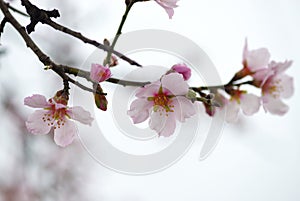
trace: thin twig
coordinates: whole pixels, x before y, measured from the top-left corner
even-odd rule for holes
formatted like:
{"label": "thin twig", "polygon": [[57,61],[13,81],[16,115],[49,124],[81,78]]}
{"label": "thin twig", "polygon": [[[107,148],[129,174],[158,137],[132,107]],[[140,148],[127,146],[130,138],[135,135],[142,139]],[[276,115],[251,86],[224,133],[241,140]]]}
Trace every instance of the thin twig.
{"label": "thin twig", "polygon": [[17,13],[26,17],[31,17],[26,13],[21,11],[8,4],[8,8]]}
{"label": "thin twig", "polygon": [[[75,76],[78,76],[84,78],[88,81],[93,83],[94,84],[99,84],[90,79],[90,72],[76,68],[64,65],[59,65],[59,67],[63,68],[65,73],[71,74]],[[135,86],[140,87],[144,86],[148,84],[150,84],[150,82],[143,82],[131,81],[114,78],[108,78],[110,79],[106,80],[108,82],[121,85],[124,86]]]}
{"label": "thin twig", "polygon": [[72,83],[82,89],[87,91],[94,92],[93,89],[87,87],[74,80],[65,74],[65,73],[62,68],[61,68],[55,63],[51,60],[49,56],[48,56],[43,52],[38,47],[31,38],[26,32],[24,27],[20,25],[18,21],[12,16],[8,9],[8,4],[4,3],[4,1],[0,0],[0,8],[8,22],[15,28],[22,37],[26,44],[28,48],[30,48],[35,54],[42,63],[46,66],[51,66],[51,70],[52,70],[58,74],[63,80],[66,80]]}
{"label": "thin twig", "polygon": [[[124,25],[130,10],[134,4],[135,2],[133,1],[131,2],[130,3],[126,5],[126,9],[123,15],[119,26],[112,43],[110,47],[112,48],[110,49],[114,49],[117,42],[119,38],[122,33],[122,29]],[[109,64],[111,59],[112,52],[110,51],[108,51],[107,56],[104,62],[106,62],[103,64]]]}
{"label": "thin twig", "polygon": [[[80,40],[85,43],[95,46],[95,47],[105,51],[107,52],[111,52],[120,58],[132,65],[142,67],[142,65],[126,56],[123,54],[115,50],[109,46],[103,45],[102,43],[98,42],[95,40],[90,39],[86,37],[79,32],[73,30],[57,23],[48,18],[48,20],[44,21],[44,24],[46,24],[55,29],[64,33],[72,36]],[[14,11],[24,16],[29,17],[31,17],[29,15],[9,5],[8,6],[9,8]]]}

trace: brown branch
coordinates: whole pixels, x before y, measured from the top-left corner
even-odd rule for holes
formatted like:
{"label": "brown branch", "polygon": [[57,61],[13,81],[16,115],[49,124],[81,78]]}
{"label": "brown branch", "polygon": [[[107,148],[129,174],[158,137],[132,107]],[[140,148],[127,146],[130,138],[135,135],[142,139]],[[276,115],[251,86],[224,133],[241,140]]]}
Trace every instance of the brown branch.
{"label": "brown branch", "polygon": [[7,22],[7,18],[5,17],[4,17],[0,24],[0,38],[2,33],[3,33],[4,29],[5,26]]}
{"label": "brown branch", "polygon": [[8,5],[8,8],[17,13],[26,17],[30,17],[28,14],[21,11],[17,9],[10,5]]}
{"label": "brown branch", "polygon": [[[2,11],[7,21],[8,22],[16,29],[26,43],[27,47],[31,49],[42,63],[46,66],[51,66],[51,70],[52,70],[58,74],[62,79],[72,83],[80,88],[84,90],[89,91],[94,93],[94,90],[85,86],[74,80],[67,75],[65,73],[62,68],[61,68],[55,63],[43,52],[38,47],[26,32],[24,27],[20,25],[18,21],[12,16],[8,9],[8,4],[3,1],[4,0],[0,0],[0,8]],[[104,95],[106,94],[100,93]]]}
{"label": "brown branch", "polygon": [[[71,74],[75,76],[78,76],[84,78],[88,81],[92,82],[94,84],[99,84],[90,79],[90,72],[76,68],[64,65],[59,65],[59,67],[63,68],[65,73]],[[117,84],[124,86],[135,86],[140,87],[144,86],[148,84],[150,84],[150,82],[140,82],[124,80],[119,79],[110,77],[108,80],[105,81],[112,83]]]}
{"label": "brown branch", "polygon": [[[72,36],[80,40],[85,43],[92,45],[98,48],[107,52],[111,52],[123,60],[129,63],[129,64],[137,66],[142,67],[139,63],[129,58],[123,54],[115,50],[109,46],[107,46],[94,40],[88,38],[83,35],[79,32],[73,30],[57,23],[51,20],[50,16],[47,14],[52,11],[47,11],[40,9],[34,5],[31,4],[30,1],[26,0],[21,0],[25,7],[29,15],[26,14],[11,6],[9,6],[9,8],[18,13],[25,16],[31,17],[34,15],[35,19],[38,16],[41,23],[46,24],[55,29],[64,33]],[[34,25],[38,24],[34,21]],[[31,28],[29,33],[32,31]]]}
{"label": "brown branch", "polygon": [[114,54],[123,60],[129,63],[129,64],[141,67],[143,66],[141,65],[135,61],[129,58],[123,54],[115,50],[111,49],[111,47],[109,46],[104,45],[100,43],[95,40],[90,39],[84,36],[79,32],[77,32],[59,24],[50,19],[45,23],[47,24],[53,28],[57,30],[72,36],[80,40],[85,43],[92,45],[99,49],[103,50],[107,52],[111,51]]}

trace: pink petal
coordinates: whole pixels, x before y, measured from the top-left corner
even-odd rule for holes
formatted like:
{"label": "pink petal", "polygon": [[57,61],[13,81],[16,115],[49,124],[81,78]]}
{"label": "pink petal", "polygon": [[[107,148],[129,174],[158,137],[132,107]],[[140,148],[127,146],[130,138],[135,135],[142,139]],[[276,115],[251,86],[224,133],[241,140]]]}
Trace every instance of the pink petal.
{"label": "pink petal", "polygon": [[172,99],[173,101],[174,106],[174,110],[176,118],[177,119],[182,122],[184,122],[186,118],[188,118],[196,114],[196,109],[195,104],[194,104],[188,99],[184,97],[180,96],[177,97]]}
{"label": "pink petal", "polygon": [[291,77],[287,75],[284,74],[280,76],[281,80],[281,88],[282,86],[281,94],[280,94],[282,98],[290,98],[294,93],[294,86],[293,77]]}
{"label": "pink petal", "polygon": [[169,17],[169,19],[173,19],[172,18],[174,14],[174,9],[173,8],[163,7],[167,13]]}
{"label": "pink petal", "polygon": [[85,110],[82,107],[78,106],[74,106],[76,107],[72,107],[67,110],[67,114],[69,115],[71,119],[78,121],[81,123],[86,124],[91,126],[92,121],[94,120],[91,116],[90,112],[89,112]]}
{"label": "pink petal", "polygon": [[96,82],[101,82],[106,80],[111,77],[111,72],[108,66],[104,66],[97,64],[92,64],[91,69],[90,76],[91,80],[92,80]]}
{"label": "pink petal", "polygon": [[33,134],[45,134],[49,133],[50,129],[51,129],[51,125],[48,125],[49,121],[48,122],[43,120],[43,117],[48,114],[48,111],[44,110],[38,110],[36,111],[30,115],[29,116],[26,122],[26,126],[29,132]]}
{"label": "pink petal", "polygon": [[174,133],[176,126],[176,119],[174,114],[170,113],[168,113],[168,117],[164,111],[163,110],[161,114],[158,110],[157,112],[152,112],[151,117],[149,122],[149,126],[151,129],[156,131],[159,135],[159,136],[163,136],[168,137]]}
{"label": "pink petal", "polygon": [[247,68],[252,72],[256,72],[256,71],[267,67],[269,62],[270,57],[270,53],[269,52],[266,48],[262,48],[254,50],[249,51],[248,48],[247,40],[246,38],[243,54],[243,61],[244,65],[245,63],[247,64]]}
{"label": "pink petal", "polygon": [[143,98],[153,97],[155,93],[156,94],[157,94],[159,90],[160,86],[160,82],[155,82],[150,84],[149,84],[143,87],[141,87],[137,90],[136,95],[136,97]]}
{"label": "pink petal", "polygon": [[54,131],[54,140],[56,144],[60,146],[65,147],[73,142],[74,138],[78,131],[77,132],[77,127],[75,123],[71,121],[66,119],[64,125],[59,128],[57,127]]}
{"label": "pink petal", "polygon": [[292,65],[292,61],[279,62],[271,61],[269,65],[269,68],[273,70],[276,73],[274,74],[279,74],[284,72],[285,71]]}
{"label": "pink petal", "polygon": [[233,100],[234,101],[229,101],[227,105],[226,106],[226,122],[231,123],[233,123],[237,121],[238,119],[238,115],[240,108],[239,103],[238,105],[237,101]]}
{"label": "pink petal", "polygon": [[46,100],[45,96],[37,94],[35,94],[30,97],[26,97],[24,100],[24,104],[30,107],[37,108],[46,108],[50,106],[51,104]]}
{"label": "pink petal", "polygon": [[264,102],[263,106],[265,110],[270,112],[272,114],[283,116],[281,115],[284,115],[287,111],[288,113],[289,107],[285,104],[279,99],[276,99],[271,97],[268,97],[268,101],[266,102]]}
{"label": "pink petal", "polygon": [[67,108],[67,105],[60,103],[56,103],[53,99],[53,104],[55,104],[55,110],[66,108]]}
{"label": "pink petal", "polygon": [[172,9],[177,7],[177,5],[176,4],[178,0],[155,0],[158,4],[164,8],[167,13],[169,17],[170,20],[174,14],[174,9]]}
{"label": "pink petal", "polygon": [[184,95],[188,93],[189,87],[187,83],[186,83],[181,75],[177,73],[171,73],[162,77],[161,82],[163,87],[167,89],[174,95]]}
{"label": "pink petal", "polygon": [[243,64],[246,60],[248,55],[249,50],[248,49],[248,42],[246,37],[245,42],[245,43],[243,51]]}
{"label": "pink petal", "polygon": [[130,110],[127,111],[127,113],[132,119],[134,123],[135,124],[140,123],[144,121],[149,117],[150,113],[150,108],[151,108],[153,104],[152,101],[150,101],[143,99],[137,99],[133,101],[130,106]]}
{"label": "pink petal", "polygon": [[265,82],[269,77],[274,75],[274,72],[269,68],[265,68],[267,69],[262,69],[255,72],[252,76],[255,80],[260,81],[262,81],[262,84],[266,83]]}
{"label": "pink petal", "polygon": [[191,76],[191,70],[187,65],[183,64],[177,64],[173,66],[172,67],[171,69],[176,72],[182,75],[183,76],[185,81],[189,79]]}
{"label": "pink petal", "polygon": [[260,98],[257,96],[253,94],[243,94],[241,97],[241,106],[242,110],[245,115],[252,115],[257,112],[258,112],[260,105]]}

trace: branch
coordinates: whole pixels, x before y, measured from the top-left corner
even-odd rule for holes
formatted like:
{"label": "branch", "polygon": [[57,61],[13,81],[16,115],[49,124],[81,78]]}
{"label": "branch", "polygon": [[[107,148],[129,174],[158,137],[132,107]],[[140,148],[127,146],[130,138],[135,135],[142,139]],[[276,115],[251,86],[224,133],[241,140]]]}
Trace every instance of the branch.
{"label": "branch", "polygon": [[[88,81],[92,82],[94,84],[99,84],[90,79],[90,72],[76,68],[64,65],[58,65],[62,68],[63,68],[65,73],[71,74],[75,76],[78,76],[84,78]],[[135,86],[140,87],[144,86],[148,84],[150,84],[150,82],[139,82],[124,80],[119,79],[115,78],[108,78],[110,79],[106,80],[108,82],[121,85],[124,86]]]}
{"label": "branch", "polygon": [[30,17],[28,14],[21,11],[15,8],[8,4],[8,8],[17,13],[26,17]]}
{"label": "branch", "polygon": [[113,49],[109,46],[104,45],[100,43],[95,40],[90,39],[84,36],[79,32],[77,32],[59,24],[49,19],[50,20],[45,23],[47,24],[53,28],[57,30],[72,36],[80,40],[85,43],[92,45],[99,49],[103,50],[107,52],[111,52],[123,60],[127,62],[132,65],[139,66],[137,67],[142,67],[142,65],[133,60],[129,58],[123,54]]}
{"label": "branch", "polygon": [[40,9],[34,5],[33,5],[27,0],[22,0],[22,4],[24,4],[29,15],[26,14],[13,7],[8,5],[10,9],[20,14],[31,18],[31,20],[33,16],[38,18],[41,22],[41,23],[46,24],[55,29],[64,33],[72,36],[80,40],[85,43],[92,45],[99,49],[103,50],[107,52],[111,52],[123,60],[127,62],[132,65],[139,66],[137,67],[142,67],[142,65],[141,65],[135,61],[129,58],[123,54],[115,50],[109,46],[104,45],[100,43],[95,40],[90,39],[86,37],[79,32],[73,30],[57,23],[51,20],[50,15],[49,17],[47,13],[50,11],[47,11]]}
{"label": "branch", "polygon": [[[122,17],[122,19],[119,26],[112,43],[110,47],[112,48],[110,49],[114,49],[114,48],[118,40],[122,33],[122,29],[124,25],[130,10],[134,4],[135,2],[133,1],[127,4],[127,1],[126,4],[126,9]],[[106,58],[104,62],[105,64],[109,64],[110,62],[112,52],[110,51],[109,50]]]}
{"label": "branch", "polygon": [[26,32],[24,27],[20,25],[18,21],[12,16],[8,9],[8,4],[4,3],[4,1],[0,0],[0,8],[2,11],[4,15],[6,20],[16,29],[26,43],[27,47],[31,49],[42,63],[46,66],[51,66],[51,70],[52,70],[58,74],[63,80],[70,82],[82,89],[87,91],[94,92],[94,90],[83,85],[74,80],[65,74],[65,73],[62,68],[61,68],[55,63],[51,60],[49,56],[47,56],[44,52],[43,53]]}

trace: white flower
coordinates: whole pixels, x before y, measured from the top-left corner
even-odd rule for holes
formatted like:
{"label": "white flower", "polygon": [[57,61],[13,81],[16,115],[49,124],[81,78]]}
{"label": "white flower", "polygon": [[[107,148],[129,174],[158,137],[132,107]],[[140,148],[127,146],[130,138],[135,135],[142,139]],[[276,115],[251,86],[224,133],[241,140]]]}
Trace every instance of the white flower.
{"label": "white flower", "polygon": [[289,108],[286,104],[282,102],[281,98],[289,98],[293,95],[294,91],[294,89],[293,78],[285,74],[284,72],[291,66],[292,62],[290,61],[286,61],[282,63],[272,62],[269,65],[269,70],[267,74],[266,72],[265,78],[262,83],[262,94],[263,106],[266,112],[267,111],[268,111],[273,114],[281,115],[285,114],[288,110]]}
{"label": "white flower", "polygon": [[36,108],[42,108],[42,110],[38,110],[31,114],[28,118],[26,122],[26,126],[29,132],[33,134],[45,134],[49,133],[51,128],[54,128],[54,140],[57,145],[64,147],[72,143],[73,139],[77,132],[77,127],[75,123],[69,119],[72,119],[81,122],[81,123],[90,125],[93,120],[89,112],[85,111],[83,108],[78,106],[68,108],[65,101],[60,103],[56,102],[54,97],[48,101],[47,101],[45,97],[41,95],[32,95],[34,96],[24,98],[24,104],[31,107]]}
{"label": "white flower", "polygon": [[184,122],[186,118],[193,116],[196,112],[195,105],[188,99],[184,96],[188,93],[189,88],[188,84],[184,81],[183,76],[177,73],[172,73],[163,76],[160,81],[155,82],[140,88],[136,94],[137,99],[133,101],[128,112],[128,114],[132,119],[135,124],[140,123],[144,121],[150,117],[149,125],[151,129],[155,130],[160,136],[164,136],[166,137],[171,135],[174,133],[176,126],[176,120]]}
{"label": "white flower", "polygon": [[242,91],[237,91],[240,93],[236,93],[234,96],[232,96],[230,100],[228,100],[225,106],[226,106],[226,120],[228,123],[232,123],[237,121],[240,110],[242,110],[244,114],[248,116],[252,115],[257,112],[258,112],[260,105],[260,98],[257,96],[253,94],[248,94]]}

